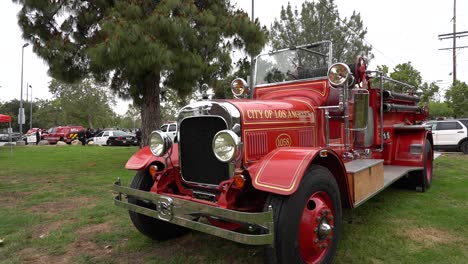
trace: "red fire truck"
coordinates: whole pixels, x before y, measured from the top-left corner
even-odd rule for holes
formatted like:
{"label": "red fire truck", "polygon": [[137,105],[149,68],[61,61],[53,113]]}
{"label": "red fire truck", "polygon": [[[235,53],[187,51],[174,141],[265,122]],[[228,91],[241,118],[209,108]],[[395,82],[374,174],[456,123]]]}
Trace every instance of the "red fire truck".
{"label": "red fire truck", "polygon": [[265,246],[265,262],[270,263],[330,263],[334,257],[340,236],[342,221],[342,208],[356,208],[396,181],[401,185],[424,192],[431,186],[433,162],[432,135],[428,127],[421,124],[427,118],[427,109],[420,107],[416,96],[384,90],[385,82],[414,91],[414,87],[385,77],[382,73],[367,70],[366,59],[360,57],[354,64],[332,63],[332,42],[324,41],[317,43],[280,50],[256,57],[254,83],[252,90],[242,78],[232,81],[231,88],[236,99],[201,101],[183,107],[178,116],[178,144],[173,143],[165,133],[156,131],[151,134],[150,146],[143,148],[127,162],[126,169],[138,171],[129,187],[124,187],[118,179],[113,188],[118,193],[114,200],[115,204],[129,210],[130,218],[137,229],[146,236],[159,240],[177,237],[191,229],[207,233],[244,244]]}
{"label": "red fire truck", "polygon": [[78,139],[78,132],[85,129],[81,126],[77,125],[66,125],[68,126],[63,126],[53,127],[49,129],[48,128],[47,134],[45,134],[43,138],[49,142],[51,144],[55,144],[59,141],[61,141],[65,142],[69,144],[74,140]]}

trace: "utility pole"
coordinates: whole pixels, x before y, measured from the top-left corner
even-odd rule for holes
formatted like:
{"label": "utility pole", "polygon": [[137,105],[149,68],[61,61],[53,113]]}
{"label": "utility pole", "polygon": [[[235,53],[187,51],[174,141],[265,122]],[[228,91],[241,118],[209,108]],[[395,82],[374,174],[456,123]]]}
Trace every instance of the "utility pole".
{"label": "utility pole", "polygon": [[438,35],[439,39],[439,40],[448,39],[453,39],[453,47],[451,48],[443,48],[438,50],[452,50],[453,54],[453,69],[452,73],[453,79],[453,85],[454,85],[457,79],[456,54],[456,50],[459,49],[467,48],[468,46],[464,46],[458,47],[456,45],[456,38],[468,37],[468,31],[466,31],[456,32],[456,0],[454,0],[454,4],[453,8],[454,14],[452,21],[453,21],[453,33],[449,33],[443,34]]}
{"label": "utility pole", "polygon": [[453,8],[454,10],[453,23],[453,85],[454,85],[457,79],[456,76],[456,0],[454,0],[454,4]]}
{"label": "utility pole", "polygon": [[[249,87],[250,85],[250,91],[253,91],[254,83],[255,85],[254,74],[254,57],[255,56],[251,55],[250,66],[250,82]],[[251,21],[254,22],[255,22],[254,13],[254,0],[252,0],[252,12]]]}

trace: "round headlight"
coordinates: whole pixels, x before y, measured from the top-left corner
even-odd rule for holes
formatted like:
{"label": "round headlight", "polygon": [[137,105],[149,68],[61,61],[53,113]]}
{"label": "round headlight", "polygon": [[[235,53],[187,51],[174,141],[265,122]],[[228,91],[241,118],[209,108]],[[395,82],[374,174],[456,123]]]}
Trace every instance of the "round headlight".
{"label": "round headlight", "polygon": [[150,149],[152,153],[156,156],[162,156],[166,154],[171,148],[172,146],[172,142],[169,136],[166,135],[166,134],[159,131],[154,131],[151,133],[150,140]]}
{"label": "round headlight", "polygon": [[229,130],[222,130],[217,133],[214,138],[212,144],[213,151],[217,159],[222,162],[229,162],[237,158],[240,152],[240,140],[238,136],[233,132]]}
{"label": "round headlight", "polygon": [[248,91],[248,85],[246,81],[244,79],[240,78],[237,78],[233,80],[231,84],[231,90],[234,96],[237,97],[238,97],[244,94]]}
{"label": "round headlight", "polygon": [[340,63],[336,63],[331,66],[328,71],[328,78],[330,83],[334,86],[341,86],[346,83],[351,72],[349,68],[346,64]]}

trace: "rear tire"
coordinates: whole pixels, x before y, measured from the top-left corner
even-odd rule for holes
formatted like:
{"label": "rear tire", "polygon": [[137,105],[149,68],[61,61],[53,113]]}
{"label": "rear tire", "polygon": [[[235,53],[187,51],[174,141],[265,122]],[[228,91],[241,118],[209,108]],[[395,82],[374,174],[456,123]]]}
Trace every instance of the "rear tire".
{"label": "rear tire", "polygon": [[433,163],[433,151],[432,146],[429,140],[426,140],[423,158],[424,160],[424,167],[423,171],[419,173],[419,180],[421,184],[421,191],[424,192],[428,190],[431,186],[432,185]]}
{"label": "rear tire", "polygon": [[331,263],[335,256],[340,235],[341,229],[341,218],[342,216],[340,195],[337,183],[330,171],[324,167],[316,165],[312,165],[303,178],[297,191],[290,196],[283,196],[271,194],[266,200],[265,211],[271,205],[273,209],[275,231],[274,246],[266,248],[264,257],[265,263],[275,264],[280,263]]}
{"label": "rear tire", "polygon": [[468,140],[466,141],[465,141],[460,145],[460,149],[464,154],[468,154]]}
{"label": "rear tire", "polygon": [[[129,211],[130,218],[135,227],[143,234],[148,237],[155,240],[167,240],[173,238],[175,238],[187,233],[189,230],[185,228],[157,219],[141,214],[131,211]],[[146,170],[142,171],[139,171],[134,177],[130,187],[136,189],[144,191],[149,191],[154,183],[151,177]],[[131,204],[135,204],[144,207],[148,208],[155,209],[155,204],[149,204],[140,200],[137,200],[135,197],[129,196],[127,201]]]}

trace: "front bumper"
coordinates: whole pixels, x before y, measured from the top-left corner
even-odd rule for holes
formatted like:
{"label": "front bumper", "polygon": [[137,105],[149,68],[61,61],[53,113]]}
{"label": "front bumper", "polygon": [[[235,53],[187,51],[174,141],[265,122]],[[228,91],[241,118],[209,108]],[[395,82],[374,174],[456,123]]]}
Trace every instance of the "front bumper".
{"label": "front bumper", "polygon": [[[113,190],[118,193],[114,200],[114,204],[129,210],[180,226],[206,233],[244,244],[253,245],[269,245],[273,243],[274,235],[273,214],[271,206],[267,212],[253,213],[241,212],[217,207],[182,199],[139,190],[122,186],[119,179],[113,186]],[[205,223],[199,222],[197,216],[206,216],[223,219],[223,220],[246,224],[251,229],[264,231],[251,234],[243,233],[224,229]],[[122,196],[129,196],[136,197],[142,200],[151,202],[156,205],[156,210],[128,203],[122,199]]]}

